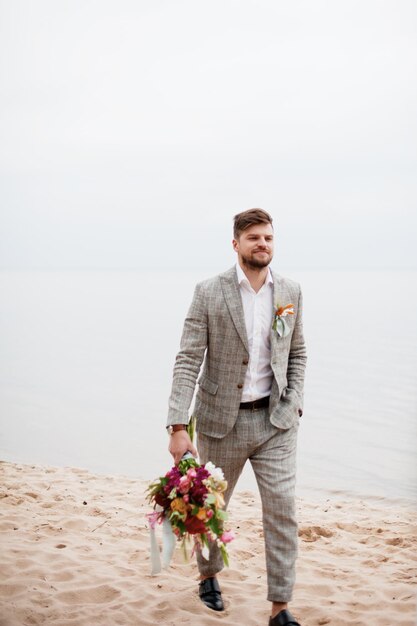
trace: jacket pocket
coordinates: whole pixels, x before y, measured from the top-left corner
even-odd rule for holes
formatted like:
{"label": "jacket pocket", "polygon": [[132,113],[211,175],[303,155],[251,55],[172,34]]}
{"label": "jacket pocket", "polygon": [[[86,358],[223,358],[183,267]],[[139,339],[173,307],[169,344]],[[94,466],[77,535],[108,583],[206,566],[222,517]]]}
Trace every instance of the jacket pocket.
{"label": "jacket pocket", "polygon": [[205,390],[206,391],[212,395],[216,395],[218,388],[218,384],[212,381],[208,378],[205,376],[203,376],[197,381],[201,389]]}

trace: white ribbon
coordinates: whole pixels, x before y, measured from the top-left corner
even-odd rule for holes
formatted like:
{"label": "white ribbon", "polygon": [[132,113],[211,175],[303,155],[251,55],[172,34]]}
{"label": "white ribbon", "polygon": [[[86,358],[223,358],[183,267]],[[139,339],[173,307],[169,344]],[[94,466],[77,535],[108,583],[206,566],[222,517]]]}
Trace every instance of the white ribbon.
{"label": "white ribbon", "polygon": [[159,548],[158,543],[156,537],[155,527],[150,527],[150,551],[151,573],[152,577],[157,574],[161,571],[161,562]]}
{"label": "white ribbon", "polygon": [[277,316],[276,325],[276,330],[277,334],[281,337],[285,337],[290,333],[290,329],[286,321],[283,317],[279,316]]}
{"label": "white ribbon", "polygon": [[176,542],[176,537],[173,532],[171,524],[168,519],[164,519],[162,525],[162,536],[163,540],[162,555],[162,567],[165,568],[169,567],[173,554],[175,550]]}
{"label": "white ribbon", "polygon": [[169,520],[165,518],[162,523],[162,563],[161,558],[160,551],[156,535],[156,524],[151,522],[150,523],[150,552],[151,574],[153,576],[161,572],[162,568],[165,568],[169,567],[175,549],[176,541],[176,537],[173,532],[171,524]]}

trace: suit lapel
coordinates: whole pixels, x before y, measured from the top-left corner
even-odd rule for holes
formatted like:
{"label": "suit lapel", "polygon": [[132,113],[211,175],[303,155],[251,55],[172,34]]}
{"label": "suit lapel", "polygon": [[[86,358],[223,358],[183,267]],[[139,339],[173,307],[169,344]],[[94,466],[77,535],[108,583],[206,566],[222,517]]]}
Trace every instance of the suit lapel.
{"label": "suit lapel", "polygon": [[221,282],[223,294],[235,327],[248,353],[249,353],[249,347],[244,317],[243,306],[235,266],[221,276]]}
{"label": "suit lapel", "polygon": [[[285,282],[282,277],[277,274],[273,272],[272,273],[274,283],[273,294],[273,302],[274,314],[276,309],[276,308],[291,303],[291,296]],[[274,359],[275,354],[279,347],[279,338],[276,332],[271,328],[271,359]]]}
{"label": "suit lapel", "polygon": [[277,307],[283,306],[290,303],[291,296],[285,282],[282,277],[274,272],[272,272],[273,279],[274,283],[273,296],[274,311],[276,306]]}

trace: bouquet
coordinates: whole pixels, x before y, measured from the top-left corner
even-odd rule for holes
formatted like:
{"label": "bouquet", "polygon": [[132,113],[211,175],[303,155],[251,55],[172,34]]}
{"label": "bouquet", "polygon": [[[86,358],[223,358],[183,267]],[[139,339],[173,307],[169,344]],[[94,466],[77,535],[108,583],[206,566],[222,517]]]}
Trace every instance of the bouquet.
{"label": "bouquet", "polygon": [[[192,538],[194,542],[194,548],[202,553],[204,558],[208,560],[210,543],[216,542],[221,552],[224,563],[228,566],[228,557],[226,544],[234,539],[234,531],[224,531],[224,523],[228,516],[224,509],[225,503],[223,495],[227,487],[222,470],[210,462],[200,465],[191,455],[187,455],[164,476],[159,478],[148,487],[148,501],[154,505],[154,512],[148,515],[152,531],[158,523],[163,523],[165,539],[169,531],[180,542],[187,557],[187,543]],[[172,555],[173,547],[170,556],[164,560],[166,565]]]}

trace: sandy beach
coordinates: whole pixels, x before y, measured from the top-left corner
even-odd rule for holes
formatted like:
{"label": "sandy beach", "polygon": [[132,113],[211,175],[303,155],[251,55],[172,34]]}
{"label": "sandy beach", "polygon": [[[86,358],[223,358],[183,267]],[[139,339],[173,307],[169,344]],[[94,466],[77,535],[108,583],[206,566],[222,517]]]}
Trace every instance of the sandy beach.
{"label": "sandy beach", "polygon": [[[269,607],[267,601],[259,496],[249,492],[238,492],[230,505],[230,525],[237,532],[237,538],[230,546],[231,566],[220,575],[226,606],[224,613],[214,613],[204,607],[197,595],[197,570],[194,562],[184,563],[178,548],[171,568],[152,578],[149,573],[149,534],[145,514],[150,511],[144,493],[148,481],[116,476],[95,475],[83,469],[25,465],[2,462],[0,466],[1,478],[0,535],[1,539],[0,626],[52,625],[57,626],[134,626],[216,624],[228,625],[263,626],[268,622]],[[309,501],[298,499],[299,537],[300,550],[297,568],[297,582],[291,609],[303,626],[333,625],[412,626],[416,625],[417,551],[417,512],[404,502],[379,499],[356,500],[340,493]]]}

